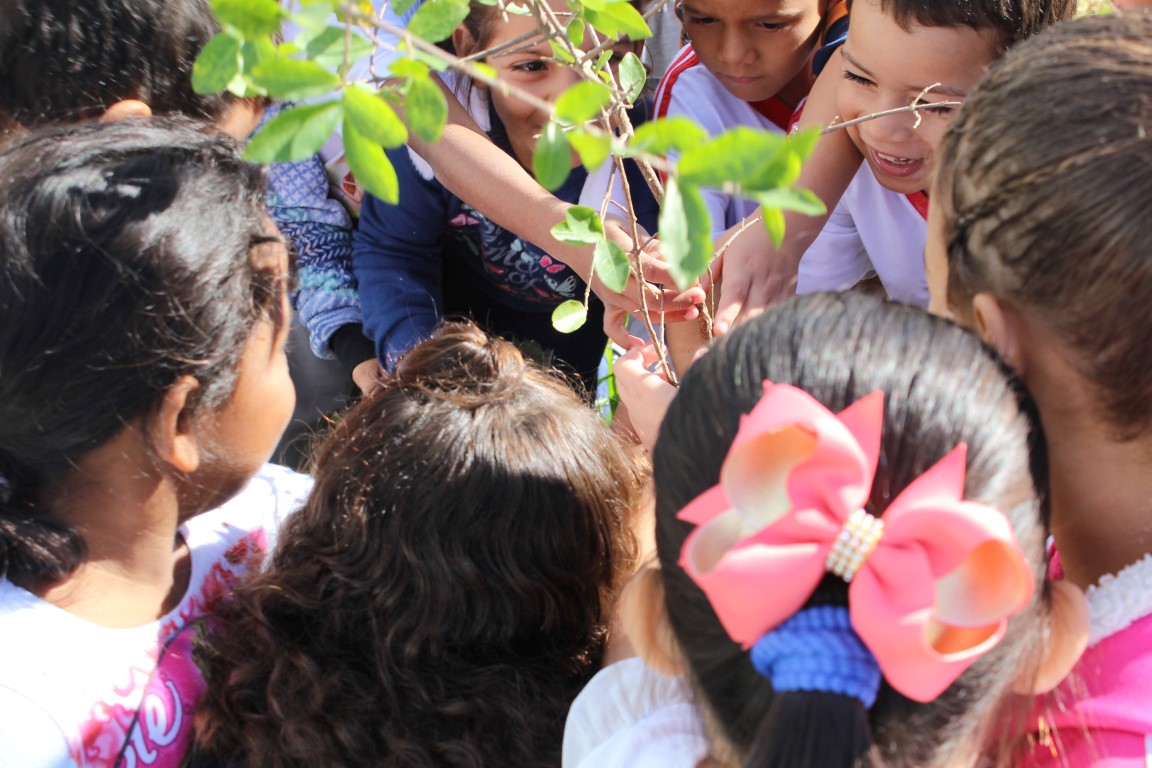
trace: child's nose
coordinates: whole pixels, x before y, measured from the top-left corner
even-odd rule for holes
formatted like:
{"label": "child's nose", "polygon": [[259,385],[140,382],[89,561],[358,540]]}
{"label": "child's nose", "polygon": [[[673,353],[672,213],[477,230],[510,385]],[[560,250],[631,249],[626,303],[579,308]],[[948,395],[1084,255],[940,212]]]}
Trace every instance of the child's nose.
{"label": "child's nose", "polygon": [[[910,112],[900,112],[873,119],[873,128],[871,132],[874,137],[894,142],[907,140],[914,135],[917,122],[916,115]],[[885,106],[881,111],[898,108],[908,104],[895,104],[893,107]]]}
{"label": "child's nose", "polygon": [[719,57],[724,64],[739,64],[744,63],[750,59],[750,55],[753,49],[743,34],[735,30],[725,30],[722,34],[720,42]]}

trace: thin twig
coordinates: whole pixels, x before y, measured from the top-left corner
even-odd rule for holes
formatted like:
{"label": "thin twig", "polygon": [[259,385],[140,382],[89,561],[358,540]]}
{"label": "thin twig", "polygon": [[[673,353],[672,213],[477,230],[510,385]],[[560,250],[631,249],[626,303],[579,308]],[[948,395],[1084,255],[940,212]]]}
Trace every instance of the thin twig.
{"label": "thin twig", "polygon": [[734,241],[750,227],[763,219],[759,216],[747,217],[743,219],[737,231],[732,234],[714,254],[713,261],[722,256]]}
{"label": "thin twig", "polygon": [[917,118],[913,128],[919,128],[922,116],[918,110],[942,107],[959,107],[964,102],[956,101],[935,102],[933,103],[923,102],[924,97],[931,89],[941,86],[939,82],[924,88],[916,98],[907,106],[892,109],[870,114],[841,123],[835,123],[823,129],[820,133],[823,135],[868,121],[887,116],[907,112],[913,112]]}

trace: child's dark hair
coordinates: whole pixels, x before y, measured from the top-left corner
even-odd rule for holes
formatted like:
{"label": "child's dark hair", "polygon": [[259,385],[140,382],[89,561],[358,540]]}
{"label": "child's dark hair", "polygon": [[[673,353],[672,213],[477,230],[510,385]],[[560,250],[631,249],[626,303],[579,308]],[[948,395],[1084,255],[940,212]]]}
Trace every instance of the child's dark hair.
{"label": "child's dark hair", "polygon": [[380,391],[346,413],[314,456],[315,489],[306,505],[285,524],[268,571],[237,591],[207,664],[209,685],[198,715],[200,744],[218,756],[240,755],[239,764],[269,766],[558,766],[563,726],[571,701],[598,667],[615,594],[634,565],[636,546],[628,526],[640,480],[637,463],[563,380],[526,361],[515,347],[466,324],[444,324],[431,339],[404,355]]}
{"label": "child's dark hair", "polygon": [[[705,707],[746,766],[765,767],[938,766],[966,750],[975,752],[1003,703],[1007,687],[1037,651],[1028,640],[1042,635],[1043,601],[1037,598],[1010,622],[1006,636],[935,700],[923,705],[901,695],[884,682],[870,710],[858,699],[827,692],[805,691],[774,692],[770,680],[756,672],[747,652],[729,638],[708,600],[679,564],[684,543],[693,526],[676,518],[678,511],[715,484],[741,418],[761,399],[763,380],[799,387],[835,413],[878,389],[886,394],[879,464],[865,511],[880,518],[897,494],[963,441],[969,446],[964,498],[997,506],[1010,520],[1037,582],[1043,580],[1045,528],[1030,473],[1029,439],[1040,439],[1021,409],[1020,397],[997,358],[974,336],[955,325],[912,308],[853,293],[799,297],[774,308],[728,335],[689,370],[662,426],[654,457],[658,549],[668,618]],[[847,605],[847,584],[828,574],[805,605]]]}
{"label": "child's dark hair", "polygon": [[965,104],[941,146],[943,162],[937,184],[949,265],[948,298],[955,306],[966,306],[977,293],[989,293],[1036,316],[1069,345],[1073,363],[1098,392],[1101,414],[1122,438],[1136,437],[1152,429],[1152,368],[1146,362],[1152,343],[1152,314],[1146,297],[1152,296],[1152,229],[1145,224],[1152,194],[1152,108],[1141,95],[1152,89],[1152,18],[1107,16],[1076,19],[1028,42],[997,65]]}
{"label": "child's dark hair", "polygon": [[279,310],[277,277],[253,268],[250,251],[270,239],[264,230],[262,170],[243,161],[236,143],[186,120],[159,120],[80,124],[31,134],[0,151],[0,525],[0,570],[11,579],[57,581],[71,572],[85,556],[81,535],[42,513],[40,497],[84,455],[151,411],[178,377],[189,374],[201,382],[199,409],[221,404],[233,390],[236,362],[258,316]]}
{"label": "child's dark hair", "polygon": [[991,28],[996,29],[1001,49],[1006,50],[1019,41],[1025,39],[1062,20],[1073,17],[1076,9],[1076,0],[848,0],[849,7],[855,2],[878,2],[883,12],[892,16],[903,29],[909,29],[914,25],[933,27],[969,27],[977,30]]}
{"label": "child's dark hair", "polygon": [[49,122],[70,122],[99,116],[115,102],[134,98],[146,102],[155,114],[179,113],[216,123],[237,98],[226,92],[213,95],[197,95],[190,85],[194,58],[221,28],[206,0],[0,0],[0,113],[18,125],[30,127]]}

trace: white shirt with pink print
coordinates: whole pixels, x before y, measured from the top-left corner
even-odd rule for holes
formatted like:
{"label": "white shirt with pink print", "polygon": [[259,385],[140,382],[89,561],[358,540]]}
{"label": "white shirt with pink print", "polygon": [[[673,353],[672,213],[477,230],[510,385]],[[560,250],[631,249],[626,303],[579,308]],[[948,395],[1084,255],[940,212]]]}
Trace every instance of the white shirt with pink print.
{"label": "white shirt with pink print", "polygon": [[258,566],[287,514],[298,507],[311,488],[311,478],[267,464],[239,495],[217,509],[195,517],[180,528],[191,553],[192,571],[188,590],[177,607],[158,621],[139,627],[124,629],[100,627],[81,619],[4,580],[0,580],[0,767],[57,768],[70,765],[97,768],[152,766],[175,768],[181,765],[191,744],[194,711],[205,685],[192,656],[198,639],[206,630],[206,617],[214,601],[228,592],[246,571]]}

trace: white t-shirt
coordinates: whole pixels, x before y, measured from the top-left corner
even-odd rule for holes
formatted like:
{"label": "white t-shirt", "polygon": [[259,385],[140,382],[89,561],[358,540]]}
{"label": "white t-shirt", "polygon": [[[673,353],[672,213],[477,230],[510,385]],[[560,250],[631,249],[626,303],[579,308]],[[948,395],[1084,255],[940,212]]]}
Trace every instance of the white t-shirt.
{"label": "white t-shirt", "polygon": [[282,467],[266,465],[242,492],[221,507],[189,520],[180,528],[192,556],[189,588],[178,606],[159,621],[128,629],[101,627],[69,613],[4,580],[0,580],[0,767],[22,768],[180,766],[191,743],[194,710],[205,685],[192,658],[194,643],[202,633],[207,607],[225,592],[268,551],[283,519],[300,504],[311,488],[311,479]]}
{"label": "white t-shirt", "polygon": [[660,674],[650,669],[639,658],[629,658],[611,665],[598,672],[573,702],[565,726],[562,762],[563,768],[693,768],[709,754],[709,745],[701,720],[693,703],[690,687],[684,679]]}
{"label": "white t-shirt", "polygon": [[[746,126],[784,133],[793,110],[775,97],[754,104],[735,97],[701,64],[691,45],[686,45],[680,51],[661,80],[655,99],[656,118],[683,116],[693,119],[713,137],[737,126]],[[755,201],[733,196],[720,191],[707,189],[702,192],[712,220],[713,234],[717,235],[739,222],[759,206]],[[669,153],[669,160],[676,160],[676,153]]]}
{"label": "white t-shirt", "polygon": [[925,213],[919,210],[927,205],[924,196],[910,196],[891,191],[881,185],[867,164],[862,165],[821,232],[800,261],[797,290],[798,294],[846,290],[867,277],[878,276],[890,298],[900,302],[926,308],[930,302],[922,257],[927,235]]}

